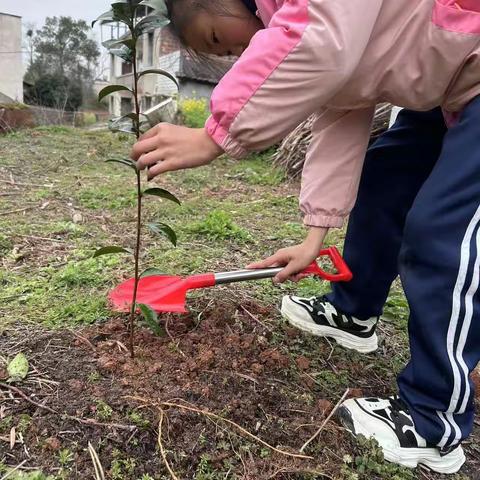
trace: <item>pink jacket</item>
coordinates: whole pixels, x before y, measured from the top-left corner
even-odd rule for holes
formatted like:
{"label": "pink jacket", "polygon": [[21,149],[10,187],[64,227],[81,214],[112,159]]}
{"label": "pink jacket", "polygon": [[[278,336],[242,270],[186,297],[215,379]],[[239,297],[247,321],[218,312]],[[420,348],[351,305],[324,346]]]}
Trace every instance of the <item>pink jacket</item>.
{"label": "pink jacket", "polygon": [[240,158],[249,152],[263,149],[278,142],[311,114],[318,115],[313,130],[314,136],[303,171],[300,203],[306,226],[340,227],[354,205],[375,106],[378,102],[386,102],[416,110],[428,110],[441,105],[447,113],[459,112],[471,99],[480,94],[480,0],[257,0],[258,14],[266,27],[255,35],[248,48],[214,91],[211,103],[211,115],[206,126],[213,140],[232,156]]}

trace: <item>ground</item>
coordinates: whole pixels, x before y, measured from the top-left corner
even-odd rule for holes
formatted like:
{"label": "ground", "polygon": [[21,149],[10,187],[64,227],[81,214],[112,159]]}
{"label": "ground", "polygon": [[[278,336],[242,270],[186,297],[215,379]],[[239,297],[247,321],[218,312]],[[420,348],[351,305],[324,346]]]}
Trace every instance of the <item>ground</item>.
{"label": "ground", "polygon": [[[310,295],[328,291],[328,285],[313,279],[277,287],[266,281],[205,290],[189,296],[190,314],[161,316],[167,334],[158,338],[141,325],[136,338],[136,360],[131,360],[126,350],[125,317],[110,311],[105,298],[110,289],[133,274],[131,260],[123,255],[91,259],[96,247],[114,244],[132,247],[135,197],[131,170],[102,161],[114,155],[125,155],[131,142],[126,136],[53,127],[8,134],[0,140],[0,478],[45,480],[98,478],[138,480],[183,479],[209,480],[232,479],[439,479],[443,477],[423,470],[411,471],[384,463],[374,442],[355,443],[329,413],[345,393],[350,396],[388,394],[395,390],[395,377],[408,360],[407,322],[408,310],[399,284],[392,289],[380,330],[382,345],[377,353],[365,356],[343,350],[331,343],[304,335],[285,325],[277,309],[281,296],[289,292]],[[183,202],[181,207],[151,197],[145,208],[147,221],[161,220],[175,227],[179,236],[178,248],[146,232],[142,267],[156,267],[172,275],[236,269],[301,239],[304,234],[297,207],[298,184],[284,181],[283,175],[269,166],[267,156],[256,156],[240,163],[224,157],[209,168],[164,176],[157,184],[174,192]],[[469,460],[455,480],[480,478],[480,430],[479,425],[465,447]],[[6,383],[6,363],[21,351],[29,359],[30,369],[26,380]],[[305,459],[298,457],[300,449],[328,418],[320,434],[304,450]],[[343,230],[332,231],[327,243],[342,246]],[[5,473],[19,465],[17,472]]]}

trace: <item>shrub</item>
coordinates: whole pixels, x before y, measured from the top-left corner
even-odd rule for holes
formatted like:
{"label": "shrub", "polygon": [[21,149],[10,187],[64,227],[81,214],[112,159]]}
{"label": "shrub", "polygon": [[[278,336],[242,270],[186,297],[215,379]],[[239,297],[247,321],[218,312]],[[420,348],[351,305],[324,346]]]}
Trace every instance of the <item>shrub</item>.
{"label": "shrub", "polygon": [[192,98],[190,99],[185,99],[180,101],[180,108],[185,126],[192,128],[202,128],[204,125],[210,114],[207,101],[206,99],[202,98],[200,99]]}

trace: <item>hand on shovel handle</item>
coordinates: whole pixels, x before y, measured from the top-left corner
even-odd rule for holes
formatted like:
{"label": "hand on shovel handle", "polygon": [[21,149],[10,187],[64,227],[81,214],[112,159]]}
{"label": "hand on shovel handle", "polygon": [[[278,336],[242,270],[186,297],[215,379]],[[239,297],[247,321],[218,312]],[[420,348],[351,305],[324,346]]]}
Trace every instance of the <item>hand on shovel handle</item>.
{"label": "hand on shovel handle", "polygon": [[[185,307],[186,301],[186,295],[189,290],[213,287],[217,285],[243,281],[271,278],[275,277],[284,267],[249,270],[242,270],[230,272],[203,274],[195,275],[184,278],[176,276],[161,275],[145,277],[140,280],[137,295],[137,303],[148,305],[157,312],[183,313],[187,311]],[[353,276],[335,246],[320,252],[320,256],[328,256],[337,270],[336,274],[328,273],[321,269],[316,260],[299,274],[301,275],[313,275],[329,281],[349,281]],[[119,286],[109,294],[109,298],[115,310],[124,312],[129,311],[133,297],[134,279],[130,279]]]}
{"label": "hand on shovel handle", "polygon": [[[320,251],[319,257],[329,257],[337,273],[330,273],[323,270],[318,264],[316,260],[303,270],[297,273],[295,277],[300,278],[310,276],[316,276],[332,282],[350,281],[352,277],[352,273],[336,247],[331,247]],[[285,268],[282,266],[280,267],[250,269],[219,273],[215,274],[216,285],[237,282],[273,278]]]}

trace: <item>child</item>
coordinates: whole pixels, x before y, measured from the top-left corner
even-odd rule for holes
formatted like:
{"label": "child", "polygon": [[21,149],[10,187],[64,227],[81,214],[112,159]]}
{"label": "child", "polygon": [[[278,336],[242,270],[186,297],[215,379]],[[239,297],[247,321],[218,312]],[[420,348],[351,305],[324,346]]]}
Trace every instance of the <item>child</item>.
{"label": "child", "polygon": [[[333,286],[333,294],[323,298],[285,297],[281,312],[294,325],[313,334],[335,338],[340,345],[367,353],[378,348],[375,328],[392,281],[400,274],[411,311],[410,324],[411,361],[398,379],[399,397],[346,400],[339,412],[343,422],[354,435],[375,436],[384,451],[386,459],[412,468],[421,463],[440,473],[456,473],[466,460],[460,443],[471,434],[474,417],[474,390],[468,376],[480,359],[480,53],[480,5],[478,0],[257,0],[256,5],[246,0],[169,0],[169,15],[179,36],[188,47],[198,52],[242,55],[215,90],[211,103],[212,114],[203,130],[161,124],[147,133],[133,148],[132,156],[141,168],[149,167],[150,179],[164,172],[208,164],[224,152],[238,158],[274,144],[310,115],[316,115],[311,146],[304,166],[300,203],[309,232],[303,244],[282,250],[251,268],[286,265],[275,281],[283,282],[310,263],[317,255],[329,228],[341,227],[352,208],[345,248],[345,258],[355,275],[352,283]],[[366,152],[376,103],[385,101],[404,107],[394,127]]]}

